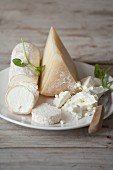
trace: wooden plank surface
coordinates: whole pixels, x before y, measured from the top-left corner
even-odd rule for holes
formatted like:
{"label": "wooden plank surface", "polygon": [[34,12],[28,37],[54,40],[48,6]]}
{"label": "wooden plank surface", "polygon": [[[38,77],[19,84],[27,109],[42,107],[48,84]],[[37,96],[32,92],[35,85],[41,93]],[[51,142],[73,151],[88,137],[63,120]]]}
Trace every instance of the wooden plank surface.
{"label": "wooden plank surface", "polygon": [[[1,0],[0,4],[0,70],[9,67],[11,52],[15,45],[20,42],[21,37],[37,45],[40,49],[42,55],[50,27],[54,26],[57,30],[61,38],[72,57],[75,60],[93,64],[100,63],[103,68],[113,65],[113,0],[61,0],[5,0]],[[90,170],[112,170],[113,168],[113,114],[109,118],[104,121],[102,129],[100,132],[94,135],[90,136],[87,131],[87,127],[85,128],[67,131],[46,131],[30,129],[15,125],[4,120],[0,119],[0,170],[32,170],[39,169],[48,170],[70,170],[72,169],[81,170],[85,169]],[[110,73],[113,77],[113,68]]]}
{"label": "wooden plank surface", "polygon": [[59,34],[65,45],[69,51],[72,57],[79,61],[91,63],[100,63],[113,64],[113,1],[111,0],[105,1],[107,0],[99,0],[101,1],[95,0],[96,1],[91,0],[87,0],[87,3],[83,0],[77,1],[79,0],[53,0],[55,1],[49,0],[31,0],[33,1],[27,0],[19,0],[21,1],[13,0],[5,0],[0,2],[0,42],[1,40],[0,47],[0,63],[2,64],[0,69],[6,68],[9,65],[11,52],[15,45],[20,42],[20,38],[24,37],[26,41],[30,41],[36,44],[40,48],[42,53],[45,45],[45,42],[47,38],[48,32],[51,26],[53,26],[57,29]]}
{"label": "wooden plank surface", "polygon": [[[108,149],[110,148],[104,149],[97,149],[95,148],[92,153],[92,149],[88,148],[66,148],[68,149],[62,148],[38,148],[34,149],[30,148],[23,149],[19,148],[21,149],[5,149],[0,151],[0,161],[1,169],[9,170],[9,166],[13,169],[20,170],[20,169],[25,170],[33,170],[37,169],[50,170],[75,170],[75,169],[79,170],[87,168],[87,170],[97,170],[106,169],[112,170],[113,168],[113,160],[112,162],[113,154],[113,149]],[[98,156],[101,159],[97,159],[97,154]]]}
{"label": "wooden plank surface", "polygon": [[113,119],[113,115],[104,121],[104,122],[102,130],[95,135],[91,136],[88,133],[88,129],[86,128],[79,129],[66,131],[47,131],[31,129],[12,124],[12,123],[7,122],[4,120],[0,120],[0,148],[13,148],[17,147],[20,148],[33,147],[31,148],[42,147],[79,147],[86,148],[84,147],[91,148],[113,148],[113,123],[112,125]]}

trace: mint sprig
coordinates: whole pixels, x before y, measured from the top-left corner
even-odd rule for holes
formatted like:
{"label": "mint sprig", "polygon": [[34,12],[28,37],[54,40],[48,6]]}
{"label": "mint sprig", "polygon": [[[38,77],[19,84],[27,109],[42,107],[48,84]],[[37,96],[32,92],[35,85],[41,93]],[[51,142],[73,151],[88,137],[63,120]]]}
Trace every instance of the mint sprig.
{"label": "mint sprig", "polygon": [[96,64],[95,67],[94,71],[94,75],[95,77],[100,79],[102,83],[102,85],[105,89],[106,88],[111,92],[113,92],[113,88],[111,88],[111,86],[113,83],[113,81],[109,81],[108,74],[108,73],[111,69],[111,67],[106,68],[108,69],[104,69],[100,68],[100,65],[98,64]]}
{"label": "mint sprig", "polygon": [[24,43],[24,41],[25,40],[21,39],[24,53],[25,57],[26,57],[27,63],[23,63],[23,61],[22,60],[18,58],[14,58],[13,61],[13,62],[16,66],[23,67],[27,67],[25,66],[29,65],[36,70],[38,76],[40,76],[41,71],[45,69],[45,65],[41,66],[38,67],[32,64],[29,59],[29,56],[27,55]]}

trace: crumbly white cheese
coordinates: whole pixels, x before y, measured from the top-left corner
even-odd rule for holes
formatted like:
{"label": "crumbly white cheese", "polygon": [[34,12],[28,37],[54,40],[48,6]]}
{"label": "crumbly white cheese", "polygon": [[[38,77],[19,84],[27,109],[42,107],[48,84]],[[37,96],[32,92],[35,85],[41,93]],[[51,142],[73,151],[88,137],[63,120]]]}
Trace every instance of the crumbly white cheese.
{"label": "crumbly white cheese", "polygon": [[59,95],[55,95],[55,99],[53,100],[53,104],[57,107],[59,108],[64,105],[71,96],[71,95],[69,91],[63,91],[65,92],[60,92]]}
{"label": "crumbly white cheese", "polygon": [[41,105],[37,107],[32,110],[32,121],[33,121],[39,124],[48,125],[52,125],[60,122],[61,118],[61,110],[55,107],[50,105],[51,104],[45,103],[41,104]]}
{"label": "crumbly white cheese", "polygon": [[92,87],[89,89],[92,94],[96,94],[99,98],[107,91],[109,90],[105,88],[102,87],[104,86],[100,86],[98,87]]}
{"label": "crumbly white cheese", "polygon": [[94,105],[95,106],[97,106],[98,98],[95,94],[95,96],[93,95],[89,92],[81,91],[83,92],[80,92],[76,94],[73,96],[72,97],[72,98],[67,101],[62,108],[62,111],[66,111],[71,113],[72,115],[78,119],[83,117],[84,116],[86,112],[90,110],[90,111],[93,110]]}
{"label": "crumbly white cheese", "polygon": [[84,90],[91,87],[97,87],[102,85],[101,80],[100,79],[89,76],[81,80],[82,84],[82,86]]}

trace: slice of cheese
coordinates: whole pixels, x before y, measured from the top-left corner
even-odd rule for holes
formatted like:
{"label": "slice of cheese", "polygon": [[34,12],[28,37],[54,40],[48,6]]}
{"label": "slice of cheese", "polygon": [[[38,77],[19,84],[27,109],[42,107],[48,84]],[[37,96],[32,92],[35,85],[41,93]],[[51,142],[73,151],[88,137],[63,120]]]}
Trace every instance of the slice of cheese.
{"label": "slice of cheese", "polygon": [[55,95],[55,99],[53,100],[53,104],[57,107],[59,108],[64,105],[71,96],[70,92],[68,91],[63,92],[59,93],[59,95]]}
{"label": "slice of cheese", "polygon": [[55,124],[60,122],[61,118],[61,110],[53,106],[48,104],[49,103],[44,103],[40,105],[32,110],[32,121],[38,123],[38,124],[51,125]]}
{"label": "slice of cheese", "polygon": [[8,84],[9,87],[15,86],[14,85],[19,83],[20,82],[25,82],[30,83],[37,84],[37,83],[36,79],[30,76],[22,74],[18,74],[20,75],[13,76],[10,80]]}
{"label": "slice of cheese", "polygon": [[6,98],[6,103],[9,109],[12,113],[19,114],[27,114],[31,113],[31,111],[35,104],[35,98],[32,92],[27,88],[23,86],[16,86],[12,88],[7,91]]}
{"label": "slice of cheese", "polygon": [[77,76],[77,72],[73,62],[68,52],[61,41],[57,33],[53,27],[50,30],[48,38],[46,44],[42,61],[42,65],[46,65],[46,67],[42,73],[41,75],[40,82],[40,93],[46,96],[54,96],[62,91],[69,91],[72,93],[73,93],[77,90],[74,87],[75,83],[78,79]]}
{"label": "slice of cheese", "polygon": [[19,81],[21,82],[16,81],[12,84],[10,84],[9,89],[14,87],[17,86],[24,86],[25,87],[32,92],[35,98],[35,103],[34,101],[35,105],[39,97],[38,85],[34,83],[25,81]]}

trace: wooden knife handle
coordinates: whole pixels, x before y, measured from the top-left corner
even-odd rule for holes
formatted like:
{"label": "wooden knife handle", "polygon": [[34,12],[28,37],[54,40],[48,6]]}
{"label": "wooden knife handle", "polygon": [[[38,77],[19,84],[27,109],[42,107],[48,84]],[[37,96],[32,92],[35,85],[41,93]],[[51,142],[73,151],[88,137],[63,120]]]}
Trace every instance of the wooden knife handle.
{"label": "wooden knife handle", "polygon": [[88,133],[91,134],[98,132],[101,128],[102,126],[104,114],[104,107],[101,105],[97,106],[97,107],[93,117],[88,130]]}

